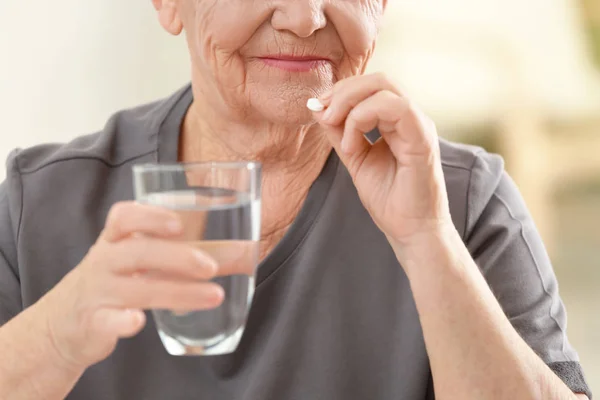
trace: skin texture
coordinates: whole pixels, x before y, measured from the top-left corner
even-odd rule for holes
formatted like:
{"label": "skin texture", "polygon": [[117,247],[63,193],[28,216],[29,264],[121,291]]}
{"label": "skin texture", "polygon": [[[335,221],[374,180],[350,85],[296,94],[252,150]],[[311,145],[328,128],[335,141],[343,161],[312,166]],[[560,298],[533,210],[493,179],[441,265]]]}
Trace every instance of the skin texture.
{"label": "skin texture", "polygon": [[[265,257],[282,237],[299,211],[311,185],[318,175],[331,149],[331,145],[305,104],[307,99],[322,94],[339,81],[363,72],[372,54],[385,5],[381,0],[327,1],[322,0],[300,1],[277,0],[249,2],[242,0],[181,0],[177,1],[154,1],[163,27],[172,34],[185,33],[192,61],[192,78],[195,101],[185,119],[180,150],[181,161],[228,160],[252,159],[263,162],[263,220],[261,257]],[[317,57],[326,60],[310,72],[296,73],[273,68],[260,61],[261,56]]]}
{"label": "skin texture", "polygon": [[[435,125],[383,74],[360,76],[373,52],[379,24],[385,8],[385,0],[153,0],[161,25],[175,36],[185,31],[189,45],[195,101],[184,122],[179,157],[183,161],[255,159],[264,163],[263,257],[277,243],[297,213],[332,146],[350,172],[363,204],[390,242],[411,283],[431,364],[438,399],[563,399],[576,398],[523,341],[509,323],[451,223]],[[142,309],[155,307],[186,310],[216,307],[222,300],[222,289],[205,281],[221,272],[209,255],[196,253],[177,244],[183,228],[176,215],[156,208],[127,203],[114,206],[101,237],[81,263],[42,299],[0,329],[0,348],[5,349],[0,367],[0,398],[23,399],[62,399],[86,368],[111,354],[119,338],[134,336],[144,325]],[[266,65],[261,56],[315,56],[324,59],[311,71],[294,72]],[[319,97],[328,109],[313,114],[304,107],[309,97]],[[384,138],[371,147],[361,135],[378,126]]]}

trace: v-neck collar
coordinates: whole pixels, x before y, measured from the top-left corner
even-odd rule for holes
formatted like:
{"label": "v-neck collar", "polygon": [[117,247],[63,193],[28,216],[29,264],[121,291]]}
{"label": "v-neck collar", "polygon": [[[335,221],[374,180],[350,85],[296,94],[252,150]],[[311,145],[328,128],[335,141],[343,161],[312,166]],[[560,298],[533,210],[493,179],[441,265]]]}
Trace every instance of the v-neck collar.
{"label": "v-neck collar", "polygon": [[[312,184],[302,207],[292,224],[281,240],[259,265],[257,275],[257,286],[289,260],[306,237],[317,218],[332,186],[338,170],[339,159],[333,150],[318,177]],[[183,121],[187,112],[193,101],[193,94],[190,85],[185,89],[177,93],[175,102],[167,102],[173,105],[166,115],[159,129],[157,147],[157,160],[161,163],[169,163],[178,161],[179,144]]]}

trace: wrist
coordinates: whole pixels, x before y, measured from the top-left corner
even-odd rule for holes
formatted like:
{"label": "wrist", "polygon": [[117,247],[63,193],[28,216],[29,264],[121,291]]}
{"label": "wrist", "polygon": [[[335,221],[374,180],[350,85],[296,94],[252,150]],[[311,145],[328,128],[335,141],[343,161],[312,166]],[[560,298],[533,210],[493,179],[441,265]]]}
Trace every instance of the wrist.
{"label": "wrist", "polygon": [[433,229],[423,231],[411,236],[409,239],[401,241],[390,240],[390,243],[400,263],[409,277],[419,273],[435,272],[439,268],[460,268],[462,264],[461,260],[468,252],[458,232],[452,223],[445,223],[437,226]]}
{"label": "wrist", "polygon": [[71,366],[55,351],[45,323],[47,318],[43,315],[46,310],[38,302],[25,310],[4,325],[0,331],[0,346],[3,350],[0,366],[0,398],[24,398],[31,399],[36,398],[55,399],[64,398],[72,388],[83,373],[84,369]]}
{"label": "wrist", "polygon": [[53,316],[52,309],[52,305],[48,303],[48,298],[46,297],[40,300],[27,311],[31,311],[31,317],[34,321],[43,338],[42,350],[46,359],[66,374],[77,376],[81,375],[87,367],[79,363],[67,356],[61,348],[62,339],[57,337],[57,333],[52,327],[56,325],[56,321],[52,321]]}

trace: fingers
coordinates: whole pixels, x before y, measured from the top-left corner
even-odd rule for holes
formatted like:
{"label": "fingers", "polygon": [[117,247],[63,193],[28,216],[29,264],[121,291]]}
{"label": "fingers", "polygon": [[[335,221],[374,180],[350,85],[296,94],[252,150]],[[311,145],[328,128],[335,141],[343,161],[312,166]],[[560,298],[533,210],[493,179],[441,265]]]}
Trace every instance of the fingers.
{"label": "fingers", "polygon": [[[401,94],[400,90],[381,73],[363,76],[357,76],[338,82],[331,91],[323,95],[320,101],[328,107],[325,111],[314,113],[317,120],[326,127],[328,139],[342,158],[355,164],[361,160],[371,150],[371,144],[364,136],[377,128],[393,155],[400,162],[408,155],[426,156],[434,151],[437,145],[437,133],[434,124],[411,101]],[[383,151],[380,146],[376,146],[379,152]]]}
{"label": "fingers", "polygon": [[222,302],[225,296],[223,288],[216,283],[160,279],[149,276],[140,276],[138,277],[121,277],[113,281],[106,289],[110,293],[107,306],[131,309],[167,309],[190,310],[203,310],[218,307]]}
{"label": "fingers", "polygon": [[217,276],[243,275],[254,275],[258,262],[259,254],[259,247],[257,242],[251,241],[207,241],[202,243],[202,251],[203,251],[218,262],[218,267]]}
{"label": "fingers", "polygon": [[348,115],[345,123],[341,145],[342,151],[347,154],[353,154],[365,151],[370,148],[363,135],[377,127],[395,158],[402,164],[406,156],[425,156],[431,153],[437,141],[437,134],[434,125],[411,104],[406,98],[400,97],[389,91],[380,91],[357,105]]}
{"label": "fingers", "polygon": [[132,337],[139,333],[146,323],[146,318],[143,310],[133,309],[102,308],[97,311],[94,316],[94,329],[98,331],[102,331],[114,334],[121,338],[127,338]]}
{"label": "fingers", "polygon": [[115,242],[127,237],[134,233],[139,233],[161,237],[173,237],[181,234],[183,229],[182,222],[176,213],[167,209],[159,207],[141,204],[134,202],[121,202],[114,205],[111,209],[108,215],[105,228],[101,235],[103,239],[109,242]]}
{"label": "fingers", "polygon": [[105,254],[107,268],[117,273],[127,275],[138,272],[151,272],[175,278],[183,278],[201,280],[208,280],[214,278],[218,271],[218,264],[214,259],[204,252],[194,248],[186,242],[174,241],[148,237],[133,237],[110,245],[109,250],[100,249],[111,254]]}
{"label": "fingers", "polygon": [[346,118],[348,114],[354,107],[365,99],[378,92],[384,90],[390,91],[396,95],[401,96],[399,89],[383,74],[378,73],[368,75],[351,77],[336,83],[331,92],[324,95],[320,99],[327,108],[321,115],[321,122],[334,126],[342,124]]}
{"label": "fingers", "polygon": [[352,109],[349,113],[346,118],[341,145],[342,151],[347,154],[355,153],[363,150],[369,145],[362,135],[378,127],[381,133],[392,133],[396,130],[396,126],[405,113],[407,106],[406,100],[387,90],[382,90],[365,99]]}

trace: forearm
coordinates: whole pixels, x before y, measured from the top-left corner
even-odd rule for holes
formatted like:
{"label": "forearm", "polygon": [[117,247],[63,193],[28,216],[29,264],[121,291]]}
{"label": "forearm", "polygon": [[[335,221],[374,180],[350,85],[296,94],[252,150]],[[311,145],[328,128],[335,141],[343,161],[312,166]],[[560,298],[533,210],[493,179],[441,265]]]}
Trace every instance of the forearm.
{"label": "forearm", "polygon": [[0,328],[0,398],[13,400],[64,399],[80,377],[83,371],[67,365],[54,350],[52,339],[36,314],[35,306],[29,308]]}
{"label": "forearm", "polygon": [[454,399],[542,399],[546,400],[575,398],[572,392],[543,362],[521,338],[511,325],[457,233],[452,230],[445,234],[426,238],[413,247],[396,251],[408,275],[418,311],[429,356],[437,397],[443,400]]}

